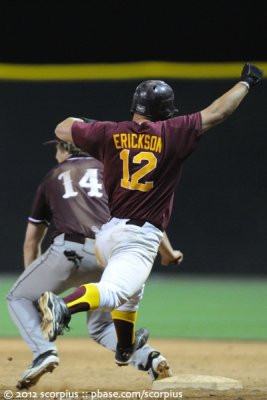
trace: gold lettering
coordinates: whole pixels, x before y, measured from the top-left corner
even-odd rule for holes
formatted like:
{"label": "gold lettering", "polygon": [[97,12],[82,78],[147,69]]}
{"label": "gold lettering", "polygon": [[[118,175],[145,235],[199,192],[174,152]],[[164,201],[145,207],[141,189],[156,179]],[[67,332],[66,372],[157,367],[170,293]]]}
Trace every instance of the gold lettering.
{"label": "gold lettering", "polygon": [[120,134],[121,140],[121,146],[122,148],[126,148],[128,147],[127,144],[127,134],[123,133]]}
{"label": "gold lettering", "polygon": [[162,141],[160,136],[157,141],[157,144],[155,150],[156,152],[161,153],[162,151]]}
{"label": "gold lettering", "polygon": [[144,134],[140,134],[139,136],[138,134],[138,148],[141,149],[139,148],[143,149],[143,142]]}
{"label": "gold lettering", "polygon": [[133,148],[137,148],[137,136],[138,138],[137,134],[133,133],[131,136],[131,147]]}
{"label": "gold lettering", "polygon": [[162,150],[162,139],[154,135],[152,136],[148,134],[126,133],[115,133],[113,137],[114,144],[116,149],[124,149],[122,148],[131,149],[143,149],[152,151],[160,153]]}
{"label": "gold lettering", "polygon": [[116,149],[121,149],[122,147],[121,148],[119,140],[120,138],[120,134],[114,134],[113,137],[114,142]]}
{"label": "gold lettering", "polygon": [[145,142],[144,149],[147,150],[150,148],[150,136],[149,135],[145,135]]}
{"label": "gold lettering", "polygon": [[151,138],[150,145],[150,150],[153,151],[155,150],[157,138],[156,136],[152,136]]}
{"label": "gold lettering", "polygon": [[131,144],[131,133],[128,133],[127,136],[127,148],[131,148],[132,147]]}

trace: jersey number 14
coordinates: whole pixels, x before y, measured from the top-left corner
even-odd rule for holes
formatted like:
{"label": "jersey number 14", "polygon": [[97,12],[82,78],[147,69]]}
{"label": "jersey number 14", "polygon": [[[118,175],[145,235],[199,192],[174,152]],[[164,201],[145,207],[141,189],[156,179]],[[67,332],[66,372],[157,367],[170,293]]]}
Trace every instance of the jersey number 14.
{"label": "jersey number 14", "polygon": [[[102,184],[98,180],[98,175],[97,177],[98,170],[94,168],[91,168],[86,170],[85,174],[82,177],[78,183],[80,187],[85,188],[90,190],[86,193],[91,197],[102,197],[103,193],[102,192]],[[71,177],[70,170],[62,172],[58,177],[58,179],[63,181],[65,192],[62,197],[65,199],[76,196],[80,193],[74,190]]]}

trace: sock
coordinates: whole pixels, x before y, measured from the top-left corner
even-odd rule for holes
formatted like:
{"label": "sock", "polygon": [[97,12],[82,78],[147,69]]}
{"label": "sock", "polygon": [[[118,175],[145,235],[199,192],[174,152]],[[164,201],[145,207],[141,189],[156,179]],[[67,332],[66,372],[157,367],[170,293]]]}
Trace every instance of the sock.
{"label": "sock", "polygon": [[137,312],[135,311],[125,311],[113,310],[111,314],[114,324],[117,336],[118,344],[120,347],[125,348],[131,347],[134,344],[135,340],[135,323],[137,316]]}
{"label": "sock", "polygon": [[63,299],[72,314],[80,312],[91,310],[98,308],[100,301],[100,294],[98,289],[95,285],[91,284],[86,284],[79,287],[74,291],[65,297]]}

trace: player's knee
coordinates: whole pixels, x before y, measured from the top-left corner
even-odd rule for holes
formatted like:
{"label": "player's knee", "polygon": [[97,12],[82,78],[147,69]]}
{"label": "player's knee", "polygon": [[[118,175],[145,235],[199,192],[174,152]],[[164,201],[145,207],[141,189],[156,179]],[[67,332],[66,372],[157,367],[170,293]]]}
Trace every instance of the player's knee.
{"label": "player's knee", "polygon": [[101,283],[97,284],[100,294],[100,306],[105,309],[108,310],[112,310],[117,308],[124,304],[131,297],[131,293],[130,293],[126,290],[118,285],[110,282],[99,282]]}

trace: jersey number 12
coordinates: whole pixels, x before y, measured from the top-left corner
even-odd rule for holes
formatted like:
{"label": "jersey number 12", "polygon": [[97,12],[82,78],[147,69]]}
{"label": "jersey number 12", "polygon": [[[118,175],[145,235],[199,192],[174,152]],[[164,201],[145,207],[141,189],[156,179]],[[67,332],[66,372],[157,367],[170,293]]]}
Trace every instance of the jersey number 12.
{"label": "jersey number 12", "polygon": [[[138,190],[144,192],[146,192],[152,189],[154,184],[153,181],[147,181],[144,179],[146,175],[156,168],[157,164],[157,159],[152,152],[147,152],[143,151],[134,156],[132,160],[133,164],[140,164],[145,161],[145,165],[144,165],[131,175],[129,170],[130,156],[130,150],[125,149],[120,152],[120,158],[123,162],[123,177],[121,180],[121,187],[132,190]],[[141,182],[141,179],[144,180],[144,183]]]}

